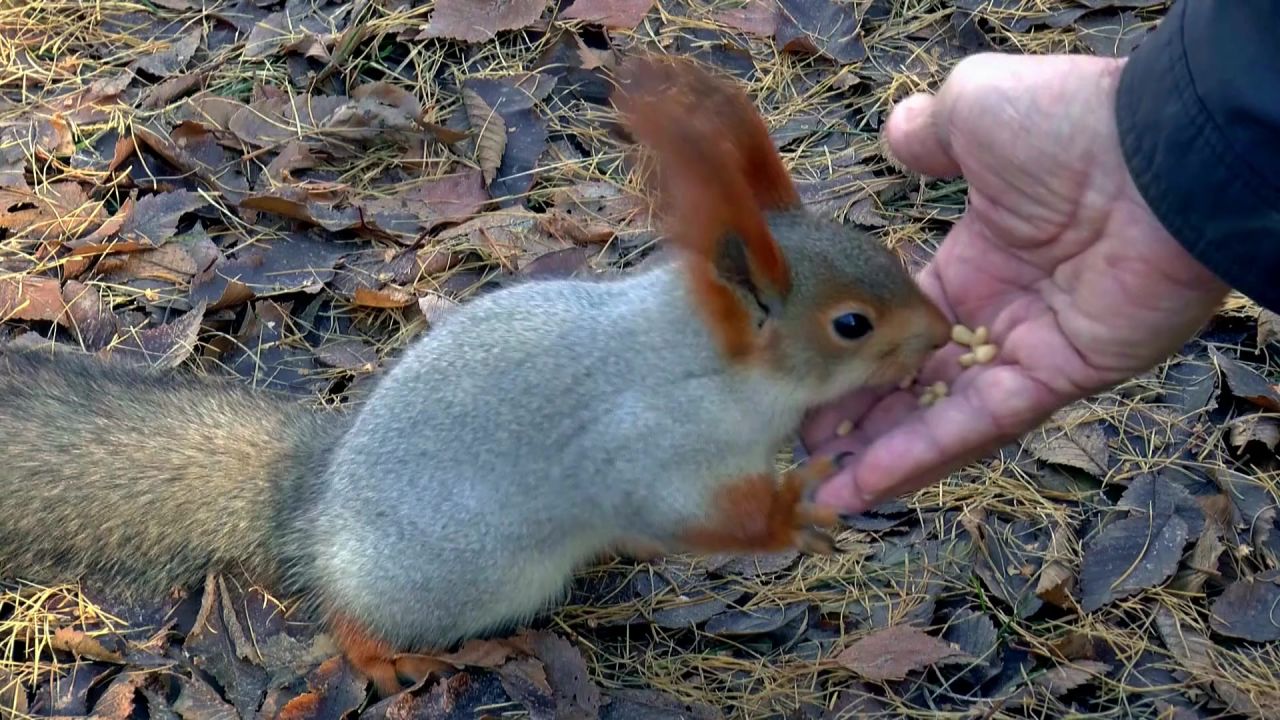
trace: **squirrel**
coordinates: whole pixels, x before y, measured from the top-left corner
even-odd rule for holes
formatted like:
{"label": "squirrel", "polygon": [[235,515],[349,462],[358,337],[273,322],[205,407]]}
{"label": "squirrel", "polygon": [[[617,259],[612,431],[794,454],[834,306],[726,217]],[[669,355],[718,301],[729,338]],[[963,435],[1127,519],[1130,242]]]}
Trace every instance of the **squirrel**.
{"label": "squirrel", "polygon": [[833,552],[839,512],[813,503],[810,492],[837,469],[834,459],[817,457],[780,474],[775,457],[810,409],[861,386],[895,386],[950,340],[950,321],[922,292],[899,257],[869,235],[808,212],[747,93],[688,59],[635,57],[618,71],[615,107],[652,165],[669,253],[658,262],[613,277],[537,279],[484,293],[464,303],[404,349],[356,410],[322,410],[230,381],[99,359],[73,352],[0,349],[0,567],[6,577],[77,579],[135,593],[162,594],[221,570],[237,570],[314,608],[347,659],[384,697],[442,667],[429,658],[467,640],[515,628],[564,601],[575,569],[610,553]]}

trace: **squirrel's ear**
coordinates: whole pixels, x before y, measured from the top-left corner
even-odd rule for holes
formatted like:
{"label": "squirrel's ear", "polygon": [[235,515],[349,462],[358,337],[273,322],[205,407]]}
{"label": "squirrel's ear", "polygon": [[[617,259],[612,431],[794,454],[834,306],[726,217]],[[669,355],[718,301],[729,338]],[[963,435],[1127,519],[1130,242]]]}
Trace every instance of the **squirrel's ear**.
{"label": "squirrel's ear", "polygon": [[633,137],[651,153],[668,237],[713,271],[697,275],[748,289],[767,304],[788,296],[792,280],[787,261],[766,224],[765,212],[798,208],[801,200],[768,134],[766,126],[745,93],[735,85],[715,77],[690,60],[649,56],[629,60],[620,69],[615,103]]}

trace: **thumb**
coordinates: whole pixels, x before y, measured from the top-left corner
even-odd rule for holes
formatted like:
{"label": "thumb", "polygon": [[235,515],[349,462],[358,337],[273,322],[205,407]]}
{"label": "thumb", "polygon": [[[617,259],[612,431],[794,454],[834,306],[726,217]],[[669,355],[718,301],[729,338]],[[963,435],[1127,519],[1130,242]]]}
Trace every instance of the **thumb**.
{"label": "thumb", "polygon": [[892,156],[912,171],[932,177],[942,178],[960,175],[961,169],[952,155],[946,139],[945,107],[938,97],[926,94],[914,94],[898,103],[889,116],[885,129],[885,141]]}

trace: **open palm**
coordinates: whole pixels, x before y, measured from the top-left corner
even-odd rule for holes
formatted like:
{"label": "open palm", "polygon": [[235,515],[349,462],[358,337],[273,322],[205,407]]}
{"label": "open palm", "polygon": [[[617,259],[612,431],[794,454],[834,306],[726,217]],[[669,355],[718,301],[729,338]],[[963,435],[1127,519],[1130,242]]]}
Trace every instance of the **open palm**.
{"label": "open palm", "polygon": [[[886,137],[895,156],[915,171],[939,177],[963,174],[969,184],[969,205],[919,279],[923,288],[957,324],[987,327],[1000,352],[992,363],[963,369],[956,358],[969,349],[953,344],[932,359],[921,375],[921,382],[947,381],[949,396],[924,409],[910,392],[859,393],[813,413],[801,432],[806,448],[815,454],[853,453],[841,471],[820,488],[817,500],[853,513],[937,481],[951,471],[1032,429],[1058,408],[1145,371],[1177,349],[1213,312],[1229,288],[1189,256],[1155,219],[1134,186],[1122,156],[1114,119],[1114,95],[1123,61],[1086,57],[1027,57],[979,54],[959,64],[936,96],[916,96],[901,103],[890,118]],[[855,422],[854,432],[838,438],[834,430],[846,418]]]}

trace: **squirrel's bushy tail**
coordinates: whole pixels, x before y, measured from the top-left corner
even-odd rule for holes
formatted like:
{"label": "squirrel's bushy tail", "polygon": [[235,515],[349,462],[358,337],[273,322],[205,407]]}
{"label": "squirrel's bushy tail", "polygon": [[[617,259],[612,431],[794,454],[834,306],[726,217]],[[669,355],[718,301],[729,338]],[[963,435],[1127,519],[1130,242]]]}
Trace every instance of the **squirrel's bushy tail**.
{"label": "squirrel's bushy tail", "polygon": [[338,414],[311,411],[296,402],[229,382],[211,382],[177,371],[160,371],[61,352],[0,350],[0,576],[44,582],[73,582],[79,578],[127,592],[163,593],[176,584],[196,583],[209,569],[245,570],[274,580],[291,557],[289,523],[321,482],[325,455],[344,425]]}

